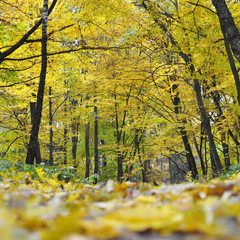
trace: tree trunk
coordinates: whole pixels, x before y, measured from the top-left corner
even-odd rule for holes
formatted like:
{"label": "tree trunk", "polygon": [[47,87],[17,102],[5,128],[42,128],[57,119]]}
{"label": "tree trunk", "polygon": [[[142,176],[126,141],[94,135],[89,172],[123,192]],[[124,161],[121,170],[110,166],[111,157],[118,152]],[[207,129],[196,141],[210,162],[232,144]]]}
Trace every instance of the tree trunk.
{"label": "tree trunk", "polygon": [[216,8],[217,14],[219,18],[220,23],[222,32],[227,41],[230,43],[233,53],[238,61],[240,62],[240,34],[238,29],[236,25],[235,24],[234,19],[233,19],[225,1],[226,0],[212,0],[212,2],[215,8]]}
{"label": "tree trunk", "polygon": [[[191,146],[188,139],[187,133],[184,127],[179,127],[180,131],[182,139],[182,140],[184,144],[186,155],[189,170],[192,174],[192,178],[195,179],[199,178],[198,177],[198,173],[196,165],[195,159],[192,152]],[[172,84],[171,89],[171,98],[173,103],[175,107],[175,112],[176,114],[180,114],[181,112],[180,100],[178,90],[177,92],[178,85],[176,84]],[[185,125],[187,120],[183,119],[182,122],[183,125]],[[170,79],[174,81],[175,76],[171,76]]]}
{"label": "tree trunk", "polygon": [[49,124],[50,130],[49,128],[50,133],[49,150],[49,165],[52,166],[53,166],[53,122],[52,105],[52,89],[53,88],[49,87]]}
{"label": "tree trunk", "polygon": [[[149,177],[151,174],[150,170],[151,172],[150,160],[145,160],[144,163],[144,170],[146,177],[146,182],[149,182],[150,178],[149,180]],[[145,156],[145,151],[144,146],[143,144],[142,149],[143,156]]]}
{"label": "tree trunk", "polygon": [[[206,176],[208,173],[208,165],[207,150],[207,139],[206,134],[205,132],[204,143],[204,149],[205,149],[204,153],[204,157],[206,169]],[[202,126],[202,123],[201,124]]]}
{"label": "tree trunk", "polygon": [[[107,178],[106,169],[107,165],[107,161],[106,156],[104,153],[101,157],[102,161],[102,175],[103,173],[105,180]],[[103,145],[105,144],[105,141],[104,140],[100,140],[100,144]]]}
{"label": "tree trunk", "polygon": [[34,157],[36,153],[37,147],[38,137],[41,120],[43,103],[44,93],[45,84],[47,68],[47,33],[48,11],[48,0],[44,0],[43,6],[42,29],[42,55],[41,70],[39,84],[38,90],[37,99],[36,113],[34,118],[30,136],[30,138],[26,160],[26,164],[34,164]]}
{"label": "tree trunk", "polygon": [[[64,165],[68,164],[67,163],[67,135],[68,131],[67,128],[67,124],[65,121],[64,126],[63,141],[63,147],[64,161]],[[67,106],[66,101],[65,101],[64,106],[64,115],[66,121],[67,118]],[[68,98],[67,97],[67,96],[65,96],[65,100]]]}
{"label": "tree trunk", "polygon": [[[121,138],[121,130],[120,132],[119,127],[118,112],[117,107],[118,109],[117,102],[115,102],[115,114],[116,129],[117,151],[117,167],[118,165],[117,172],[117,179],[120,183],[122,181],[123,173],[123,160],[121,152],[119,149],[120,142]],[[116,101],[116,94],[114,94],[115,101]]]}
{"label": "tree trunk", "polygon": [[64,160],[64,165],[68,164],[67,163],[67,132],[68,132],[65,124],[64,129],[64,139],[63,146]]}
{"label": "tree trunk", "polygon": [[203,102],[201,92],[201,88],[198,79],[194,79],[194,88],[196,95],[197,101],[201,116],[203,125],[206,133],[208,137],[209,144],[213,160],[217,168],[218,174],[221,175],[222,165],[219,156],[217,152],[216,147],[212,133],[210,122],[208,118],[206,110]]}
{"label": "tree trunk", "polygon": [[[228,144],[226,142],[226,136],[227,132],[223,130],[221,126],[219,126],[218,129],[220,133],[221,137],[222,150],[223,150],[225,164],[226,168],[229,168],[231,164],[230,162],[229,149]],[[220,99],[221,99],[219,94],[216,89],[214,92],[211,92],[214,102],[218,111],[217,117],[217,121],[224,120],[225,118],[225,116],[223,114],[222,107],[221,109],[220,103]],[[216,84],[213,84],[213,87],[216,87]]]}
{"label": "tree trunk", "polygon": [[77,136],[78,132],[78,124],[73,124],[74,128],[74,133],[73,131],[74,136],[72,138],[72,155],[75,168],[77,165],[76,161],[77,157],[77,152],[78,138],[78,134]]}
{"label": "tree trunk", "polygon": [[[94,158],[94,174],[99,174],[99,160],[98,143],[98,116],[97,107],[95,104],[94,109],[94,153],[95,151]],[[97,181],[97,178],[95,178],[94,182],[96,185]],[[96,100],[94,100],[94,103],[96,103]]]}
{"label": "tree trunk", "polygon": [[173,184],[174,183],[173,178],[173,171],[172,162],[170,157],[168,157],[169,169],[169,173],[170,183]]}
{"label": "tree trunk", "polygon": [[220,133],[221,135],[221,142],[224,156],[224,160],[226,169],[228,169],[231,165],[229,154],[229,147],[226,141],[226,133],[222,132]]}
{"label": "tree trunk", "polygon": [[195,148],[196,148],[200,161],[201,166],[203,175],[206,175],[206,171],[205,166],[203,159],[201,150],[199,149],[195,135],[193,136],[194,138]]}
{"label": "tree trunk", "polygon": [[237,68],[236,69],[236,65],[230,48],[228,40],[227,40],[225,36],[224,38],[225,46],[227,53],[230,64],[230,65],[234,78],[237,91],[237,97],[238,103],[240,106],[240,81]]}
{"label": "tree trunk", "polygon": [[[75,115],[72,119],[71,129],[72,131],[73,136],[72,137],[72,156],[75,168],[77,165],[76,161],[77,157],[77,153],[78,137],[78,130],[79,124],[76,116]],[[71,101],[72,107],[71,105],[71,110],[74,112],[78,103],[78,101],[73,99]]]}
{"label": "tree trunk", "polygon": [[122,182],[123,172],[123,161],[121,152],[118,150],[117,151],[117,167],[118,165],[117,172],[117,178],[118,182]]}
{"label": "tree trunk", "polygon": [[[89,178],[90,174],[90,147],[89,148],[90,142],[90,123],[89,121],[86,125],[85,123],[85,148],[86,162],[85,177],[86,178],[84,179]],[[87,93],[85,101],[86,100],[87,102],[89,99],[89,97]],[[88,105],[85,107],[88,108]]]}
{"label": "tree trunk", "polygon": [[135,129],[135,136],[134,143],[136,152],[138,155],[139,163],[141,168],[142,176],[142,182],[147,182],[147,178],[144,166],[144,162],[143,164],[142,161],[140,151],[140,144],[141,136],[139,139],[139,134],[140,130],[139,129]]}
{"label": "tree trunk", "polygon": [[89,121],[85,126],[85,146],[86,162],[85,177],[85,178],[89,178],[90,174],[90,156],[89,141],[90,125]]}
{"label": "tree trunk", "polygon": [[217,167],[214,160],[213,156],[210,151],[211,166],[212,172],[212,176],[214,179],[217,175],[217,171],[218,173]]}
{"label": "tree trunk", "polygon": [[[41,162],[41,155],[39,142],[37,139],[37,144],[35,154],[34,158],[35,157],[36,159],[36,164],[40,164]],[[36,102],[30,102],[30,106],[31,118],[31,124],[33,124],[34,117],[36,113]]]}

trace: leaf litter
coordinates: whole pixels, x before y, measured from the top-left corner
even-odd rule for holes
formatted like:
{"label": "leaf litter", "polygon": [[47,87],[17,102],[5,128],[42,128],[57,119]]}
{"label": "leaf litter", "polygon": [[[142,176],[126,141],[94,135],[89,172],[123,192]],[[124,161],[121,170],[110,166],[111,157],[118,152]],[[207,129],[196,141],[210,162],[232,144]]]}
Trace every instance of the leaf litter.
{"label": "leaf litter", "polygon": [[35,181],[6,180],[0,184],[0,239],[9,240],[15,239],[48,240],[52,239],[75,240],[111,239],[119,240],[126,239],[140,240],[145,239],[161,239],[165,240],[186,239],[240,239],[240,186],[238,180],[226,181],[215,180],[209,183],[187,183],[179,185],[166,185],[154,186],[150,184],[124,182],[120,184],[110,180],[105,183],[94,185],[70,182],[66,183],[54,180],[50,181],[42,179],[41,181]]}

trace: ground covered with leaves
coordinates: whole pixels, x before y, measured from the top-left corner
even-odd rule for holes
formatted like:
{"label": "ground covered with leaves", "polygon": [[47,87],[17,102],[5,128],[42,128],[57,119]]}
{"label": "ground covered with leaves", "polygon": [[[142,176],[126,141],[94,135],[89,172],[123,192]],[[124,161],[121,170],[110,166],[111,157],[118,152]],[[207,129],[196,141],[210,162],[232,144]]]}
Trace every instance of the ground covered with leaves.
{"label": "ground covered with leaves", "polygon": [[[50,240],[54,239],[73,240],[112,239],[120,240],[127,239],[131,240],[156,239],[168,240],[187,239],[240,239],[240,175],[235,175],[227,180],[215,180],[208,183],[187,183],[179,185],[164,185],[154,186],[150,184],[124,182],[119,184],[111,180],[97,185],[86,184],[73,177],[69,177],[66,169],[59,172],[47,170],[42,167],[34,168],[27,172],[20,169],[19,165],[11,165],[9,169],[1,169],[0,198],[0,238],[5,240],[12,239]],[[70,178],[64,181],[64,176]]]}

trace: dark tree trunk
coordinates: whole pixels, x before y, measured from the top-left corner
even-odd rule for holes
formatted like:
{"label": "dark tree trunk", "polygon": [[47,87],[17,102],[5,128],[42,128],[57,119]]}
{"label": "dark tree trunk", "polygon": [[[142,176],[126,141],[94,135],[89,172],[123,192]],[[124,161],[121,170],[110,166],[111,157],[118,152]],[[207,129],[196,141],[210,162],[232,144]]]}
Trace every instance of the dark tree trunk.
{"label": "dark tree trunk", "polygon": [[240,106],[240,82],[238,73],[230,47],[230,44],[232,49],[232,50],[237,60],[240,62],[240,34],[238,29],[235,24],[230,12],[226,4],[225,0],[212,0],[213,4],[216,8],[220,23],[222,32],[224,37],[224,41],[226,50],[230,64],[233,75],[234,75],[235,83],[237,91],[237,97],[238,103]]}
{"label": "dark tree trunk", "polygon": [[144,163],[142,161],[140,151],[140,143],[141,137],[139,137],[139,133],[140,131],[141,130],[137,129],[135,131],[135,138],[134,140],[136,153],[138,154],[139,163],[141,168],[142,176],[142,182],[147,182],[147,178],[144,166]]}
{"label": "dark tree trunk", "polygon": [[208,116],[203,102],[201,92],[201,88],[198,79],[194,79],[194,88],[196,95],[197,100],[202,120],[202,123],[204,127],[206,133],[208,137],[209,144],[213,160],[217,168],[218,174],[221,175],[222,165],[219,156],[217,152],[216,147],[212,133],[210,122]]}
{"label": "dark tree trunk", "polygon": [[[103,153],[102,157],[101,155],[102,163],[102,173],[104,176],[104,178],[108,178],[107,177],[106,171],[107,163],[106,155]],[[105,141],[104,140],[100,140],[100,144],[103,145],[105,144]]]}
{"label": "dark tree trunk", "polygon": [[[117,179],[120,183],[122,181],[123,173],[123,158],[120,150],[119,149],[120,142],[121,138],[121,133],[119,129],[118,111],[117,109],[118,107],[116,101],[115,103],[115,114],[116,130],[117,146],[117,167],[118,165],[117,172]],[[114,94],[115,102],[116,100],[116,94]]]}
{"label": "dark tree trunk", "polygon": [[[192,152],[191,146],[188,139],[187,133],[184,127],[179,127],[180,131],[182,139],[182,140],[184,144],[186,155],[189,171],[191,171],[193,180],[198,178],[198,173],[196,165],[195,159]],[[181,112],[180,100],[178,90],[177,91],[178,85],[176,84],[172,84],[171,91],[171,98],[173,103],[175,107],[175,112],[176,114],[180,114]],[[184,125],[186,124],[186,120],[182,120],[182,124]],[[171,76],[170,80],[174,80],[175,76]]]}
{"label": "dark tree trunk", "polygon": [[228,169],[231,165],[229,153],[229,147],[226,141],[226,133],[222,132],[220,133],[221,135],[221,142],[224,156],[224,160],[226,169]]}
{"label": "dark tree trunk", "polygon": [[[149,182],[150,181],[149,177],[151,173],[150,170],[151,172],[150,160],[145,160],[144,163],[144,170],[146,177],[146,182]],[[145,155],[145,151],[144,146],[142,146],[142,151],[144,157]]]}
{"label": "dark tree trunk", "polygon": [[[220,126],[219,125],[218,129],[220,133],[221,137],[222,150],[223,150],[225,165],[227,169],[229,168],[231,164],[230,162],[229,149],[228,145],[226,141],[226,136],[227,132],[223,131],[222,127]],[[218,111],[217,117],[217,121],[222,121],[220,120],[225,119],[222,109],[220,105],[220,96],[218,92],[217,91],[213,91],[215,92],[212,92],[212,96],[215,104]],[[216,87],[216,85],[214,82],[213,86]]]}
{"label": "dark tree trunk", "polygon": [[[97,107],[95,104],[94,109],[94,153],[95,151],[94,158],[94,174],[99,174],[99,160],[98,143],[98,114]],[[94,182],[96,185],[97,181],[97,178],[95,178]],[[94,103],[96,103],[96,100],[94,100]]]}
{"label": "dark tree trunk", "polygon": [[52,89],[53,88],[49,87],[49,124],[50,130],[49,128],[50,133],[49,146],[49,165],[52,166],[53,166],[53,122],[52,105]]}
{"label": "dark tree trunk", "polygon": [[45,84],[47,67],[47,33],[48,11],[48,0],[44,0],[43,6],[42,29],[42,57],[41,70],[39,84],[37,98],[36,114],[35,115],[31,131],[30,138],[26,160],[26,164],[34,164],[34,157],[36,153],[37,149],[38,137],[40,125],[41,120],[43,103],[44,93]]}
{"label": "dark tree trunk", "polygon": [[[67,123],[64,123],[64,127],[63,140],[63,147],[64,161],[65,166],[67,163],[67,135],[68,131],[67,128]],[[64,116],[66,120],[67,118],[67,106],[66,101],[65,101],[64,105]],[[65,95],[65,100],[68,98]]]}
{"label": "dark tree trunk", "polygon": [[202,170],[203,175],[206,175],[206,170],[205,165],[203,159],[202,153],[198,146],[197,141],[195,136],[193,136],[194,138],[194,143],[199,157]]}
{"label": "dark tree trunk", "polygon": [[90,123],[88,122],[85,126],[85,146],[86,162],[85,177],[86,178],[88,178],[90,175],[90,156],[89,141],[90,127]]}
{"label": "dark tree trunk", "polygon": [[237,160],[238,165],[240,163],[239,158],[239,150],[238,152],[239,146],[237,144],[236,148]]}
{"label": "dark tree trunk", "polygon": [[189,169],[192,173],[192,177],[193,179],[197,179],[198,177],[198,173],[196,165],[195,159],[193,155],[191,147],[188,139],[187,133],[182,127],[180,130],[182,138],[185,148],[187,161],[188,163],[188,167]]}
{"label": "dark tree trunk", "polygon": [[219,18],[220,23],[222,32],[228,43],[229,42],[230,43],[233,53],[238,61],[240,62],[240,35],[239,31],[229,10],[225,1],[226,0],[212,0],[212,2],[215,8],[216,8],[217,14]]}
{"label": "dark tree trunk", "polygon": [[77,165],[76,161],[77,157],[77,153],[78,137],[78,124],[73,124],[74,130],[73,134],[75,135],[72,138],[72,155],[75,168]]}
{"label": "dark tree trunk", "polygon": [[169,172],[170,182],[172,185],[174,183],[173,176],[173,171],[172,162],[170,157],[168,157],[169,168]]}
{"label": "dark tree trunk", "polygon": [[[125,136],[125,132],[122,130],[126,123],[127,110],[124,110],[123,115],[122,124],[120,127],[119,120],[118,111],[117,96],[115,91],[115,94],[113,94],[115,102],[115,115],[116,131],[117,149],[117,163],[118,167],[117,176],[117,180],[120,182],[122,182],[123,178],[123,162],[126,155],[126,153],[124,157],[124,154],[119,150],[120,146],[121,138],[122,140],[122,144],[124,145],[126,140]],[[130,96],[132,89],[131,87],[128,94],[128,95],[126,99],[126,108],[128,105]]]}
{"label": "dark tree trunk", "polygon": [[64,138],[63,147],[64,161],[64,165],[68,164],[67,163],[67,132],[68,132],[65,124],[64,129]]}
{"label": "dark tree trunk", "polygon": [[122,180],[123,174],[123,160],[121,152],[118,150],[117,151],[117,164],[118,168],[117,173],[117,178],[118,182],[122,182],[123,178]]}
{"label": "dark tree trunk", "polygon": [[217,176],[218,174],[217,166],[216,165],[212,154],[211,153],[210,151],[211,166],[212,172],[212,176],[213,178]]}
{"label": "dark tree trunk", "polygon": [[[36,164],[40,164],[41,162],[41,155],[39,142],[37,139],[37,144],[35,154],[34,158],[35,157],[36,159]],[[31,124],[33,124],[34,117],[36,113],[36,102],[30,102],[30,106],[31,118]]]}
{"label": "dark tree trunk", "polygon": [[207,150],[207,138],[205,133],[204,144],[204,149],[205,147],[204,155],[206,170],[206,176],[208,173],[208,165]]}
{"label": "dark tree trunk", "polygon": [[147,161],[149,160],[145,160],[143,165],[144,167],[145,178],[145,182],[146,182],[150,181],[148,179],[148,165]]}
{"label": "dark tree trunk", "polygon": [[234,59],[230,48],[228,40],[227,40],[225,36],[224,38],[225,46],[227,53],[230,64],[230,65],[234,78],[237,91],[237,97],[238,103],[240,106],[240,81],[237,68],[236,67]]}
{"label": "dark tree trunk", "polygon": [[[90,174],[90,162],[91,164],[90,159],[90,123],[89,121],[86,125],[85,123],[85,149],[86,161],[85,178],[89,178]],[[87,93],[85,101],[86,100],[87,102],[89,99],[89,97]],[[85,107],[88,108],[88,105]]]}
{"label": "dark tree trunk", "polygon": [[[78,130],[79,124],[77,120],[77,117],[73,117],[72,120],[72,125],[71,123],[72,131],[72,135],[73,133],[72,140],[72,155],[75,168],[77,165],[76,161],[77,157],[77,153],[78,137]],[[72,111],[74,112],[76,108],[76,106],[78,103],[78,101],[73,99],[71,100],[72,106]]]}

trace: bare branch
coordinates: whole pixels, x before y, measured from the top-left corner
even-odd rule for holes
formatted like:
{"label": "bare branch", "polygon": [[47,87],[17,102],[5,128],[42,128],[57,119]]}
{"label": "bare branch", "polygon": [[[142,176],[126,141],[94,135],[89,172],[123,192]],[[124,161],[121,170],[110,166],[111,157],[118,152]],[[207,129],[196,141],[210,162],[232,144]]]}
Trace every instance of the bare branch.
{"label": "bare branch", "polygon": [[216,12],[209,8],[203,5],[196,3],[198,4],[188,1],[186,2],[197,7],[201,7],[208,10],[209,11],[215,14],[216,14]]}

